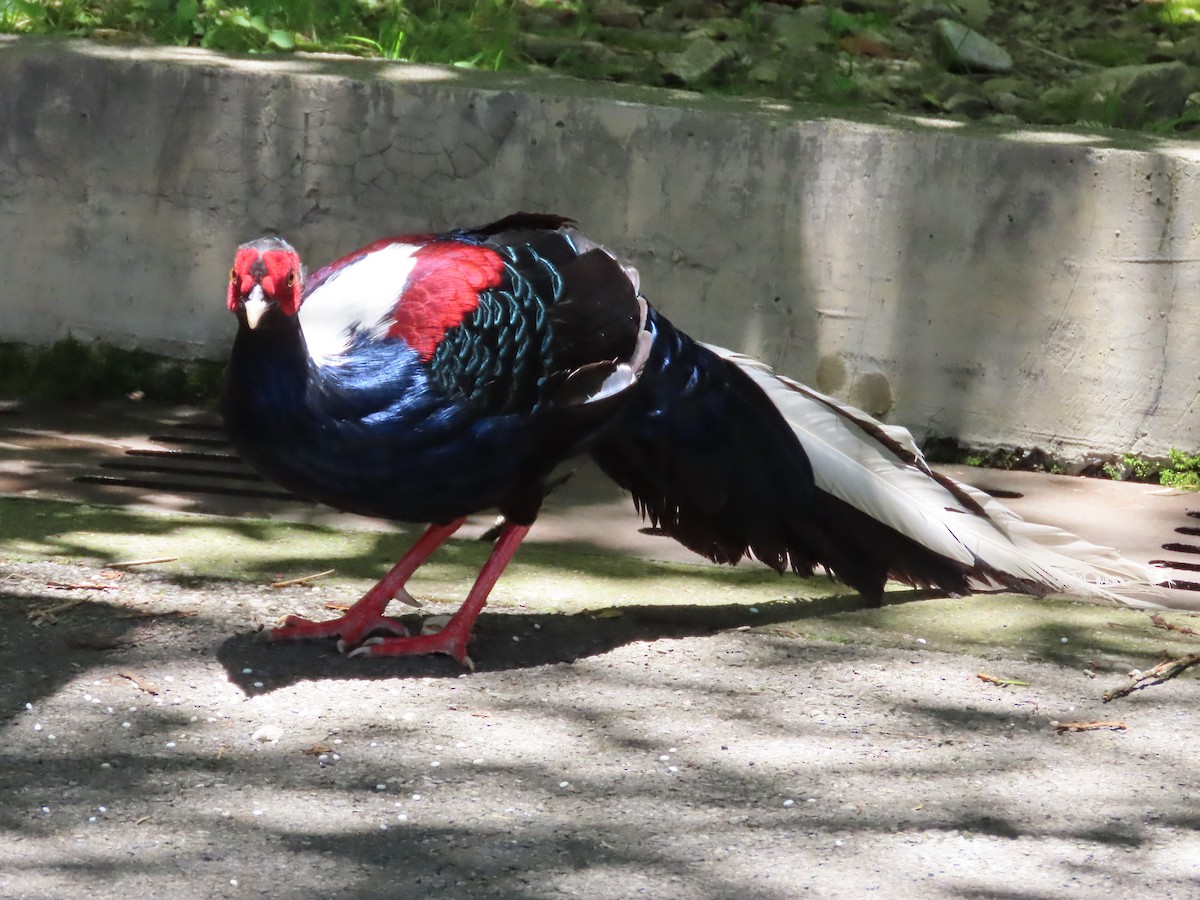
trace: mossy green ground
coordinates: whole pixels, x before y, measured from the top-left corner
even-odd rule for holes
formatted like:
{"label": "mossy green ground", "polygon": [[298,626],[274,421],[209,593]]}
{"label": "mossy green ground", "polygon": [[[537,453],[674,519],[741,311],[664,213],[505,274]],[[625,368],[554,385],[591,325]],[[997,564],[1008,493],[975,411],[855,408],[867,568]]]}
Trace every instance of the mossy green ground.
{"label": "mossy green ground", "polygon": [[[1146,613],[1126,608],[1004,594],[944,599],[897,587],[883,608],[866,608],[859,597],[826,578],[797,579],[753,566],[731,568],[650,561],[581,551],[574,547],[532,542],[523,548],[490,599],[492,609],[518,609],[540,615],[579,615],[700,628],[760,628],[794,639],[1025,658],[1100,668],[1145,667],[1165,656],[1197,651],[1197,638],[1153,626]],[[360,531],[258,519],[132,512],[126,509],[4,497],[0,501],[0,555],[11,560],[107,564],[123,560],[172,557],[175,561],[154,566],[167,578],[210,581],[215,592],[335,570],[320,582],[322,594],[310,599],[301,594],[280,595],[280,602],[319,619],[326,600],[350,602],[383,574],[413,539],[417,530]],[[434,603],[456,603],[465,593],[488,552],[487,544],[454,539],[420,571],[411,584],[413,594]],[[1193,616],[1168,612],[1167,621],[1196,624]]]}

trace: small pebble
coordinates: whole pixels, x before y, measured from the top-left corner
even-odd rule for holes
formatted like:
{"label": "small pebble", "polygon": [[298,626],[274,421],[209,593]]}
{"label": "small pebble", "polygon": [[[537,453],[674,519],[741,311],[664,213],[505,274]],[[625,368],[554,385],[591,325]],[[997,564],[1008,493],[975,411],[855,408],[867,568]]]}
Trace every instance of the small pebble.
{"label": "small pebble", "polygon": [[131,723],[127,721],[125,721],[121,723],[121,727],[126,728],[126,729],[131,728]]}
{"label": "small pebble", "polygon": [[24,709],[28,711],[32,711],[34,705],[30,702],[26,702],[24,705]]}
{"label": "small pebble", "polygon": [[378,783],[374,786],[376,791],[387,791],[387,783]]}
{"label": "small pebble", "polygon": [[397,820],[402,822],[407,821],[408,817],[405,813],[401,813],[397,815]]}
{"label": "small pebble", "polygon": [[915,643],[921,644],[923,645],[927,643],[927,640],[923,638],[917,638]]}
{"label": "small pebble", "polygon": [[472,760],[473,764],[478,765],[483,764],[484,760],[483,758],[476,758]]}
{"label": "small pebble", "polygon": [[242,674],[247,675],[249,675],[253,673],[253,669],[246,667],[248,668],[243,668],[242,673]]}
{"label": "small pebble", "polygon": [[232,878],[229,880],[229,884],[234,887],[238,887],[238,881],[236,878]]}
{"label": "small pebble", "polygon": [[252,815],[255,816],[261,816],[262,814],[262,810],[260,809],[256,809],[252,811]]}
{"label": "small pebble", "polygon": [[43,730],[43,725],[40,723],[36,723],[33,725],[33,729],[35,732],[39,732]]}
{"label": "small pebble", "polygon": [[795,801],[791,799],[788,799],[783,802],[783,806],[786,808],[791,808],[795,805]]}
{"label": "small pebble", "polygon": [[750,607],[749,609],[749,613],[753,615],[755,615],[759,613],[759,609],[756,607]]}
{"label": "small pebble", "polygon": [[565,788],[569,787],[570,783],[567,781],[561,781],[558,786],[561,788]]}
{"label": "small pebble", "polygon": [[165,747],[169,749],[174,749],[176,746],[176,742],[172,741],[165,743]]}
{"label": "small pebble", "polygon": [[440,762],[436,760],[430,763],[431,768],[436,768],[440,767]]}
{"label": "small pebble", "polygon": [[382,822],[379,826],[380,831],[384,831],[388,830],[388,828],[387,824],[383,823]]}
{"label": "small pebble", "polygon": [[257,681],[253,682],[253,687],[256,688],[262,688],[264,687],[264,683],[260,681]]}
{"label": "small pebble", "polygon": [[664,762],[669,761],[670,757],[669,755],[663,755],[659,756],[659,760]]}
{"label": "small pebble", "polygon": [[1064,636],[1060,638],[1060,643],[1064,644],[1068,643],[1068,637]]}
{"label": "small pebble", "polygon": [[422,799],[422,795],[418,793],[414,793],[411,798],[412,800],[417,801],[421,800]]}
{"label": "small pebble", "polygon": [[272,724],[268,724],[260,727],[252,733],[251,740],[259,742],[271,742],[280,740],[284,733],[282,727]]}

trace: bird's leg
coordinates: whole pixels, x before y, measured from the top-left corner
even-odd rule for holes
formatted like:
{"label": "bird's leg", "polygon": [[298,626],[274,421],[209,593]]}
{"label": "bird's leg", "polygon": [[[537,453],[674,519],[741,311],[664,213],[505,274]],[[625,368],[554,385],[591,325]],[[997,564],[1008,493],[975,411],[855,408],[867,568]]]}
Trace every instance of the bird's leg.
{"label": "bird's leg", "polygon": [[531,526],[506,523],[491,554],[480,572],[465,601],[442,630],[436,633],[407,637],[387,637],[371,638],[348,655],[355,656],[404,656],[440,653],[447,654],[472,671],[474,666],[466,651],[467,643],[473,625],[485,604],[489,594]]}
{"label": "bird's leg", "polygon": [[407,630],[400,621],[382,615],[390,601],[398,596],[403,601],[412,605],[418,605],[404,590],[405,583],[419,567],[464,523],[465,519],[459,519],[446,525],[431,525],[387,574],[342,616],[328,621],[316,622],[294,615],[286,616],[279,627],[263,631],[262,635],[265,640],[272,641],[339,637],[339,650],[358,645],[372,632],[380,631],[393,635],[407,635]]}

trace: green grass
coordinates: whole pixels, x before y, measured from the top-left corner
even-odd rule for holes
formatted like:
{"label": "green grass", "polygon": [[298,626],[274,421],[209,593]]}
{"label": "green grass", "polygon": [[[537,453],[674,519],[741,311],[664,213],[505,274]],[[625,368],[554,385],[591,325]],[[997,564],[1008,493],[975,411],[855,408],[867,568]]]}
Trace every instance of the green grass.
{"label": "green grass", "polygon": [[198,46],[229,52],[285,52],[295,50],[342,52],[365,56],[499,68],[513,46],[517,19],[508,0],[477,0],[450,2],[435,0],[247,0],[241,3],[215,0],[0,0],[0,31],[27,34],[59,34],[116,38],[124,35],[169,44]]}
{"label": "green grass", "polygon": [[224,363],[204,360],[175,360],[139,350],[125,350],[99,342],[85,344],[71,337],[46,347],[36,347],[15,343],[0,343],[0,398],[69,401],[89,401],[118,398],[135,393],[148,400],[211,406],[217,402],[223,380]]}

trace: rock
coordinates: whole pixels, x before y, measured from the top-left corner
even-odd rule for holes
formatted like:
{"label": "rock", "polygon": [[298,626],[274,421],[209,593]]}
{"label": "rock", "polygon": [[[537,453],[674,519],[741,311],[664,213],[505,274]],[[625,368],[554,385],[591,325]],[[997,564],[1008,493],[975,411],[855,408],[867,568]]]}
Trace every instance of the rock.
{"label": "rock", "polygon": [[620,0],[600,0],[593,8],[592,17],[597,24],[608,27],[633,29],[638,28],[641,24],[644,12],[641,8]]}
{"label": "rock", "polygon": [[989,0],[956,0],[956,5],[961,12],[963,21],[972,28],[978,29],[984,26],[993,13],[993,9]]}
{"label": "rock", "polygon": [[712,74],[732,57],[734,51],[728,46],[705,37],[701,37],[692,41],[685,51],[680,53],[663,55],[664,72],[687,85],[696,84]]}
{"label": "rock", "polygon": [[1189,94],[1194,86],[1191,71],[1183,62],[1176,61],[1168,63],[1122,66],[1099,70],[1080,77],[1067,88],[1052,88],[1042,95],[1043,102],[1073,119],[1121,127],[1135,127],[1148,121],[1179,116],[1184,110]]}
{"label": "rock", "polygon": [[933,49],[935,57],[947,70],[959,72],[988,72],[1001,73],[1011,71],[1013,66],[1012,58],[1005,50],[979,33],[955,21],[943,18],[936,22],[934,28]]}
{"label": "rock", "polygon": [[828,11],[822,6],[808,6],[774,16],[771,21],[771,32],[785,52],[794,54],[804,52],[819,47],[832,45],[833,39],[829,29]]}
{"label": "rock", "polygon": [[946,100],[943,105],[945,111],[954,115],[961,115],[973,119],[979,119],[989,114],[992,110],[987,100],[975,95],[964,93],[956,93]]}

